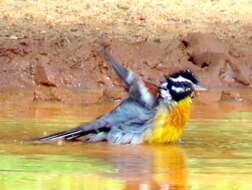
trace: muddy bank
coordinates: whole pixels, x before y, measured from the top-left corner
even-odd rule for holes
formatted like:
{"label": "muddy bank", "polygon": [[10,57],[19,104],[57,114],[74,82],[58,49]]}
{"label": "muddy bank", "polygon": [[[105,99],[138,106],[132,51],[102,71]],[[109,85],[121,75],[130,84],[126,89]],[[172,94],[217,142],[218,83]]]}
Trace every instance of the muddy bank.
{"label": "muddy bank", "polygon": [[[211,91],[207,94],[212,101],[227,100],[240,100],[240,92],[235,93],[234,88],[245,88],[249,89],[252,85],[252,54],[247,46],[248,51],[242,50],[230,43],[219,39],[213,34],[190,33],[185,36],[168,41],[157,40],[153,41],[130,42],[119,39],[103,38],[97,39],[90,41],[75,41],[66,45],[64,39],[58,43],[51,46],[41,40],[34,41],[29,39],[2,41],[0,49],[0,92],[10,94],[26,94],[23,98],[27,101],[60,101],[70,103],[95,103],[104,99],[115,100],[127,96],[123,89],[123,85],[112,70],[110,66],[99,52],[98,48],[100,43],[105,42],[110,45],[112,54],[124,65],[137,73],[145,80],[158,84],[167,75],[178,70],[188,68],[197,74],[201,82],[207,86]],[[7,101],[13,96],[7,95],[1,101]]]}
{"label": "muddy bank", "polygon": [[234,101],[251,100],[249,91],[252,85],[252,56],[251,11],[252,5],[250,1],[244,1],[240,2],[231,0],[213,1],[208,0],[190,1],[151,1],[147,0],[135,1],[113,1],[109,0],[99,1],[88,0],[82,1],[77,0],[69,1],[65,0],[57,1],[47,0],[43,1],[19,0],[1,0],[0,5],[1,14],[0,19],[0,102],[10,102],[53,101],[71,103],[94,103],[105,100],[118,100],[128,95],[124,91],[120,81],[97,50],[97,45],[104,41],[110,45],[112,54],[122,63],[137,73],[145,80],[158,84],[164,76],[180,69],[188,68],[194,71],[200,79],[210,90],[199,99],[200,101],[213,102],[223,100]]}

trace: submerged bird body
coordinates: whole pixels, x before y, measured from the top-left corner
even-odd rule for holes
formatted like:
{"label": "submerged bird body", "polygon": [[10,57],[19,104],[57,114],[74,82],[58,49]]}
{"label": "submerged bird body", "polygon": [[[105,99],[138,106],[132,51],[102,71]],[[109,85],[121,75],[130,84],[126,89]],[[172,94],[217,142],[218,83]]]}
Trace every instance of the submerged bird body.
{"label": "submerged bird body", "polygon": [[46,136],[33,139],[41,141],[48,140],[52,140],[62,138],[69,140],[74,140],[84,135],[84,140],[89,141],[107,141],[116,144],[129,144],[152,143],[173,143],[178,141],[182,134],[186,123],[190,116],[190,111],[191,97],[194,91],[198,89],[203,89],[198,85],[198,81],[191,71],[187,70],[180,71],[167,77],[166,80],[161,83],[159,87],[143,81],[134,73],[130,70],[125,68],[121,65],[105,50],[104,53],[105,58],[110,62],[114,70],[125,83],[130,96],[113,110],[91,122],[72,129]]}

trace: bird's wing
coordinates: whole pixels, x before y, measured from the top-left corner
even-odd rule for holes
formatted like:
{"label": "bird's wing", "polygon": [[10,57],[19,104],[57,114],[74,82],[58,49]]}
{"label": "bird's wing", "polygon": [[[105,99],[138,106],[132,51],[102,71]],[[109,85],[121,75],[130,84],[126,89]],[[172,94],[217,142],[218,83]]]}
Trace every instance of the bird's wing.
{"label": "bird's wing", "polygon": [[135,73],[128,69],[124,67],[116,61],[114,57],[105,49],[103,53],[106,58],[111,64],[115,71],[119,76],[127,85],[130,97],[126,100],[122,102],[119,106],[110,112],[98,118],[94,121],[87,124],[81,125],[75,128],[68,130],[56,133],[46,136],[33,139],[32,140],[44,141],[47,140],[53,140],[61,138],[69,139],[69,140],[73,139],[90,134],[95,134],[108,133],[112,130],[112,135],[115,134],[113,131],[119,131],[124,133],[135,132],[138,130],[141,131],[146,122],[153,118],[154,111],[153,107],[156,105],[157,97],[157,88],[153,84],[142,81]]}
{"label": "bird's wing", "polygon": [[[111,137],[117,136],[117,138],[119,134],[131,134],[140,133],[144,129],[143,127],[145,123],[152,119],[154,114],[154,110],[149,107],[145,107],[144,105],[137,102],[133,98],[128,98],[120,104],[120,105],[110,112],[98,118],[94,121],[86,124],[81,125],[75,128],[64,131],[58,132],[50,135],[32,139],[34,141],[43,141],[61,139],[63,138],[69,140],[74,140],[82,136],[89,135],[93,136],[95,140],[99,139],[100,141],[102,135],[103,140],[108,140],[112,143]],[[109,134],[109,137],[106,135]]]}
{"label": "bird's wing", "polygon": [[130,143],[134,144],[138,144],[143,142],[143,138],[146,130],[150,127],[151,122],[154,117],[155,113],[155,109],[152,108],[136,101],[132,98],[128,98],[110,114],[107,116],[107,120],[112,124],[112,128],[111,129],[107,135],[106,140],[112,143],[119,144],[126,144]]}
{"label": "bird's wing", "polygon": [[107,48],[104,48],[103,52],[102,52],[104,56],[111,64],[113,68],[117,74],[127,86],[128,91],[130,97],[144,104],[153,107],[156,103],[158,92],[157,88],[158,89],[154,84],[147,82],[142,81],[133,71],[122,66],[109,52]]}

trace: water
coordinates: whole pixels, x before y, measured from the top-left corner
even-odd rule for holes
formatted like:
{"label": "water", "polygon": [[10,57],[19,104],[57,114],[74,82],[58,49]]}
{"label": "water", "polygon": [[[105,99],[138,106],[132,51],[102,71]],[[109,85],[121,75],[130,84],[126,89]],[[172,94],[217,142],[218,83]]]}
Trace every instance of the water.
{"label": "water", "polygon": [[0,187],[4,190],[30,190],[52,190],[61,189],[66,190],[127,189],[138,189],[142,190],[157,189],[167,190],[172,189],[199,189],[210,190],[214,189],[241,190],[247,190],[252,189],[252,153],[251,149],[252,143],[252,105],[248,103],[223,103],[207,105],[194,105],[193,114],[184,135],[184,144],[180,145],[111,145],[105,142],[92,144],[79,142],[69,143],[55,142],[51,143],[33,144],[24,140],[76,126],[80,123],[89,121],[116,106],[110,103],[95,105],[73,106],[53,103],[43,104],[36,103],[29,105],[12,105],[1,104],[0,109],[0,122],[1,126],[0,151],[1,155],[0,164]]}

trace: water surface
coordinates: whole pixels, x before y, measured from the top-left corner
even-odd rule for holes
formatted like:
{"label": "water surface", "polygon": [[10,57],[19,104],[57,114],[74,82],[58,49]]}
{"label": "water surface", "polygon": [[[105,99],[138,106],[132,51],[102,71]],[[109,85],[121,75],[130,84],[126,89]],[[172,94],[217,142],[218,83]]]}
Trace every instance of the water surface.
{"label": "water surface", "polygon": [[252,132],[252,116],[251,103],[232,103],[228,102],[208,105],[194,105],[192,118],[188,124],[183,138],[184,142],[182,145],[111,145],[107,143],[83,143],[77,142],[71,143],[55,142],[51,143],[35,144],[25,141],[27,139],[73,127],[81,123],[89,121],[116,106],[110,103],[95,105],[88,105],[74,106],[54,103],[23,105],[1,104],[0,109],[0,121],[1,127],[0,150],[1,155],[0,164],[0,187],[4,190],[22,189],[47,190],[61,189],[70,190],[122,189],[139,189],[143,190],[156,189],[200,189],[209,190],[213,189],[242,190],[252,189]]}

